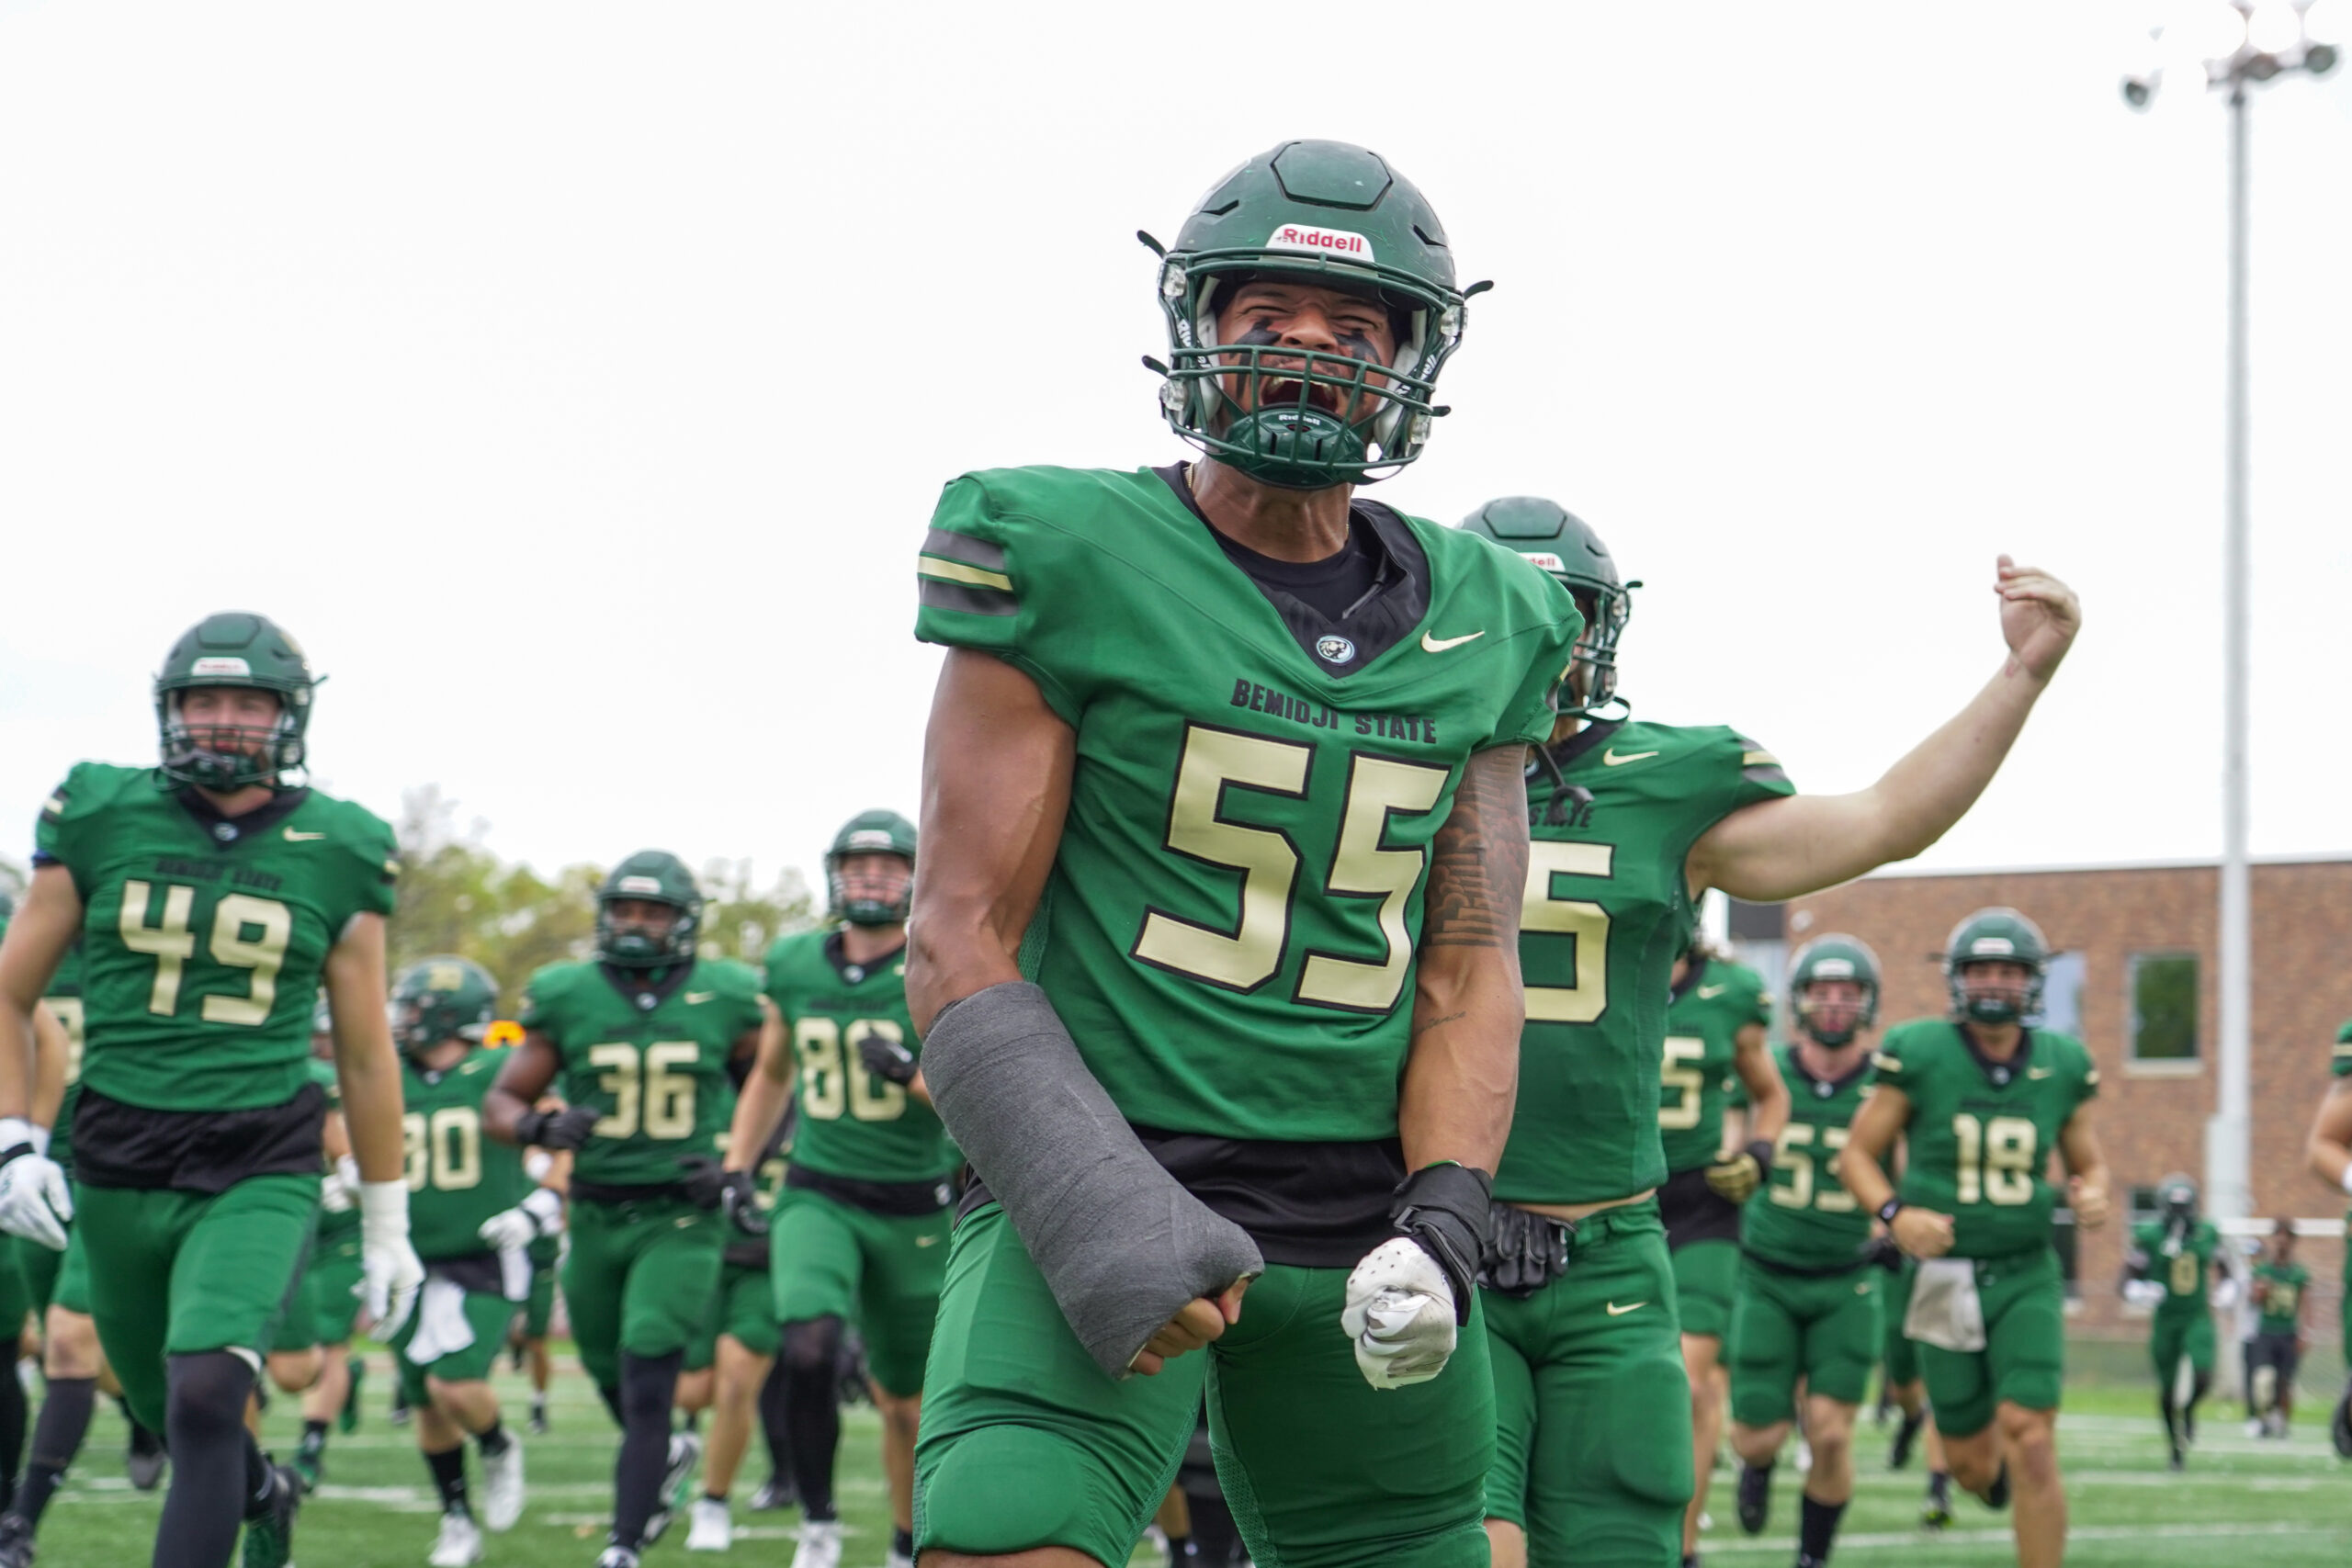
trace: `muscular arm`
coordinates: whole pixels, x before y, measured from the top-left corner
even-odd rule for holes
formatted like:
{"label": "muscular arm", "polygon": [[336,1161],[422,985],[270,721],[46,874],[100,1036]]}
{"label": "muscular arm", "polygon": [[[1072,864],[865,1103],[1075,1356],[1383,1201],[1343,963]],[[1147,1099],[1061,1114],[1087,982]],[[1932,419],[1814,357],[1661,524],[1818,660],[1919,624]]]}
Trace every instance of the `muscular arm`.
{"label": "muscular arm", "polygon": [[775,1004],[763,998],[763,1020],[759,1032],[756,1059],[741,1089],[729,1136],[727,1169],[748,1170],[755,1168],[761,1154],[783,1116],[789,1099],[792,1066],[787,1032]]}
{"label": "muscular arm", "polygon": [[1843,1185],[1864,1212],[1874,1215],[1895,1193],[1885,1168],[1888,1154],[1909,1120],[1910,1105],[1906,1094],[1882,1083],[1872,1088],[1850,1123],[1846,1145],[1838,1158],[1838,1173]]}
{"label": "muscular arm", "polygon": [[1074,768],[1075,733],[1047,705],[1030,677],[1001,660],[967,649],[953,649],[944,660],[926,733],[922,809],[922,870],[914,886],[906,979],[910,1015],[919,1033],[927,1033],[941,1007],[989,987],[1021,978],[1015,955],[1057,851]]}
{"label": "muscular arm", "polygon": [[521,1117],[533,1109],[553,1081],[560,1065],[560,1055],[555,1044],[536,1030],[526,1030],[522,1043],[510,1049],[510,1055],[483,1101],[483,1125],[492,1136],[509,1144],[518,1143],[517,1124]]}
{"label": "muscular arm", "polygon": [[1525,1013],[1517,942],[1529,860],[1523,748],[1513,745],[1483,750],[1468,760],[1449,816],[1433,840],[1417,968],[1411,1040],[1399,1105],[1399,1130],[1408,1171],[1448,1160],[1492,1173],[1507,1140],[1515,1098],[1520,1039]]}
{"label": "muscular arm", "polygon": [[1883,864],[1914,857],[1936,842],[1974,803],[1998,769],[2080,628],[2079,606],[2071,589],[2035,569],[2016,567],[2003,556],[1995,590],[2002,598],[2002,628],[2011,652],[2000,670],[1966,706],[1861,792],[1834,796],[1790,795],[1750,805],[1724,818],[1697,841],[1686,861],[1693,895],[1712,886],[1750,901],[1772,903],[1835,886]]}
{"label": "muscular arm", "polygon": [[2104,1224],[2109,1213],[2109,1169],[2096,1131],[2091,1105],[2086,1101],[2077,1106],[2060,1131],[2060,1149],[2064,1162],[2072,1179],[2071,1204],[2078,1224],[2085,1229],[2097,1229]]}
{"label": "muscular arm", "polygon": [[42,997],[82,923],[83,907],[68,869],[53,863],[36,870],[27,896],[0,942],[0,1118],[29,1118],[34,1106],[37,1043],[35,1017]]}
{"label": "muscular arm", "polygon": [[[2307,1161],[2312,1171],[2331,1188],[2352,1194],[2352,1077],[2336,1079],[2319,1107],[2307,1139]],[[6,1114],[5,1106],[0,1106],[0,1114]]]}
{"label": "muscular arm", "polygon": [[1770,1056],[1764,1026],[1756,1022],[1744,1025],[1735,1036],[1735,1067],[1751,1100],[1746,1118],[1747,1140],[1776,1144],[1788,1118],[1791,1103],[1786,1085]]}
{"label": "muscular arm", "polygon": [[31,1098],[30,1120],[40,1127],[53,1129],[63,1100],[71,1043],[65,1027],[47,1005],[36,1005],[32,1014],[35,1042],[35,1055]]}
{"label": "muscular arm", "polygon": [[326,958],[323,977],[332,1012],[334,1052],[346,1131],[364,1181],[379,1182],[404,1180],[403,1099],[399,1063],[391,1040],[386,1005],[386,927],[383,916],[369,911],[354,917]]}

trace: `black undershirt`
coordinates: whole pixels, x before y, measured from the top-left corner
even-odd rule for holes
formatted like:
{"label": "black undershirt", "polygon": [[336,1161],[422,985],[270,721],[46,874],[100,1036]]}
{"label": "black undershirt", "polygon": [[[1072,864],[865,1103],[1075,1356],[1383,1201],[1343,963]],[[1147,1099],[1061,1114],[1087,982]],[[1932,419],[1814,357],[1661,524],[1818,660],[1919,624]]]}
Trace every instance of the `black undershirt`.
{"label": "black undershirt", "polygon": [[1338,554],[1313,562],[1295,562],[1265,556],[1209,527],[1225,555],[1262,588],[1276,588],[1315,609],[1329,622],[1341,622],[1373,590],[1380,579],[1382,560],[1378,543],[1363,518],[1351,512],[1348,537]]}

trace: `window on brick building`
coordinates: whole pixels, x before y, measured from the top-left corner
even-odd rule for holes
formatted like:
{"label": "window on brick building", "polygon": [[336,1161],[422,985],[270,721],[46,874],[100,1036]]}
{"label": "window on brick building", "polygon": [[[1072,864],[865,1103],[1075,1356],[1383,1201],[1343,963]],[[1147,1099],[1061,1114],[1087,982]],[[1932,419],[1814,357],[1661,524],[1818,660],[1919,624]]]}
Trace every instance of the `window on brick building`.
{"label": "window on brick building", "polygon": [[2053,954],[2047,966],[2040,1024],[2054,1032],[2082,1038],[2081,998],[2086,975],[2085,955],[2077,951]]}
{"label": "window on brick building", "polygon": [[2131,1021],[2129,1040],[2131,1059],[2141,1062],[2193,1062],[2199,1057],[2199,960],[2194,953],[2135,953],[2130,959]]}

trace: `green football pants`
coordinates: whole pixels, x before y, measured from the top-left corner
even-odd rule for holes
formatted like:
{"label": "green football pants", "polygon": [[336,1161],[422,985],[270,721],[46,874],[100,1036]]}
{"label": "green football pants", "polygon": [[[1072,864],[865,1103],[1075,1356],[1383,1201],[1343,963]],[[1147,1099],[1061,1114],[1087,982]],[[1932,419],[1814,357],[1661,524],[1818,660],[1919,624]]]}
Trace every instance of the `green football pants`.
{"label": "green football pants", "polygon": [[2192,1313],[2168,1314],[2159,1310],[2153,1318],[2150,1346],[2152,1362],[2160,1386],[2169,1389],[2180,1360],[2185,1357],[2198,1374],[2211,1374],[2215,1363],[2216,1336],[2211,1314],[2201,1305]]}
{"label": "green football pants", "polygon": [[1824,1277],[1804,1277],[1773,1271],[1744,1258],[1738,1280],[1738,1303],[1734,1312],[1729,1380],[1734,1419],[1745,1427],[1762,1428],[1794,1416],[1794,1393],[1801,1379],[1809,1393],[1849,1404],[1860,1404],[1881,1345],[1878,1292],[1881,1271],[1871,1267]]}
{"label": "green football pants", "polygon": [[7,1328],[9,1343],[14,1346],[36,1304],[36,1294],[28,1273],[42,1265],[32,1254],[47,1254],[50,1258],[62,1258],[62,1254],[28,1238],[9,1236],[0,1239],[0,1325]]}
{"label": "green football pants", "polygon": [[522,1332],[526,1340],[545,1337],[551,1325],[559,1264],[553,1255],[543,1259],[535,1254],[531,1259],[530,1283],[526,1302]]}
{"label": "green football pants", "polygon": [[602,1391],[618,1391],[622,1352],[650,1359],[690,1348],[718,1284],[724,1242],[717,1215],[678,1199],[646,1199],[615,1203],[580,1198],[571,1208],[571,1244],[562,1282],[582,1364]]}
{"label": "green football pants", "polygon": [[344,1345],[351,1339],[362,1298],[363,1267],[359,1232],[355,1228],[315,1242],[299,1288],[291,1292],[270,1347],[274,1351],[299,1351],[316,1346]]}
{"label": "green football pants", "polygon": [[79,1224],[70,1229],[68,1246],[62,1257],[51,1299],[51,1303],[66,1311],[87,1316],[92,1313],[87,1253]]}
{"label": "green football pants", "polygon": [[1657,1568],[1679,1560],[1682,1514],[1693,1487],[1690,1397],[1680,1349],[1674,1273],[1654,1199],[1597,1213],[1577,1224],[1565,1274],[1530,1298],[1482,1291],[1493,1359],[1498,1438],[1486,1488],[1486,1514],[1526,1529],[1531,1563],[1576,1563],[1580,1568]]}
{"label": "green football pants", "polygon": [[92,1313],[107,1361],[119,1380],[134,1418],[153,1431],[165,1430],[166,1357],[221,1350],[242,1350],[258,1361],[298,1281],[311,1241],[321,1183],[318,1176],[277,1174],[249,1177],[220,1193],[77,1186],[77,1226],[88,1271]]}
{"label": "green football pants", "polygon": [[1917,1382],[1921,1376],[1916,1343],[1905,1336],[1904,1327],[1916,1279],[1917,1261],[1905,1257],[1900,1269],[1883,1285],[1883,1356],[1885,1383],[1900,1387]]}
{"label": "green football pants", "polygon": [[724,1264],[718,1290],[695,1339],[686,1349],[684,1371],[699,1371],[715,1364],[717,1339],[723,1335],[733,1338],[754,1355],[773,1359],[780,1347],[780,1326],[775,1312],[775,1294],[769,1268]]}
{"label": "green football pants", "polygon": [[[57,1281],[62,1270],[65,1254],[63,1249],[51,1249],[28,1238],[10,1238],[29,1308],[38,1320],[45,1320],[46,1312],[55,1296]],[[71,1246],[72,1226],[69,1221],[67,1228]]]}
{"label": "green football pants", "polygon": [[[421,1328],[426,1303],[421,1293],[418,1305],[390,1341],[403,1401],[413,1408],[429,1403],[428,1377],[449,1382],[487,1381],[520,1304],[498,1292],[463,1292],[461,1313],[472,1337],[465,1348],[442,1353],[423,1363],[412,1359],[410,1351]],[[429,1280],[425,1289],[430,1292],[447,1282]]]}
{"label": "green football pants", "polygon": [[786,1189],[771,1213],[770,1236],[774,1323],[786,1325],[832,1315],[858,1324],[870,1375],[887,1392],[900,1398],[921,1393],[950,1249],[951,1213],[945,1209],[926,1216],[894,1216],[872,1213],[807,1189]]}
{"label": "green football pants", "polygon": [[1921,1342],[1917,1352],[1939,1430],[1950,1437],[1967,1438],[1992,1423],[1997,1403],[2007,1401],[2030,1410],[2054,1410],[2060,1405],[2064,1366],[2064,1282],[2056,1252],[2046,1247],[1976,1261],[1975,1277],[1983,1309],[1987,1348],[1976,1352],[1952,1352]]}
{"label": "green football pants", "polygon": [[1740,1244],[1728,1240],[1692,1241],[1671,1252],[1680,1333],[1723,1338],[1728,1328],[1734,1310],[1735,1286],[1740,1269]]}
{"label": "green football pants", "polygon": [[1365,1382],[1340,1322],[1348,1270],[1273,1265],[1249,1288],[1239,1317],[1208,1350],[1173,1359],[1159,1375],[1108,1379],[1076,1339],[1001,1209],[989,1204],[955,1227],[916,1450],[914,1523],[917,1546],[989,1555],[1059,1545],[1123,1565],[1172,1483],[1205,1397],[1220,1484],[1255,1561],[1271,1568],[1484,1568],[1489,1558],[1481,1521],[1480,1487],[1493,1450],[1494,1415],[1485,1334],[1476,1311],[1444,1371],[1427,1383],[1377,1393]]}

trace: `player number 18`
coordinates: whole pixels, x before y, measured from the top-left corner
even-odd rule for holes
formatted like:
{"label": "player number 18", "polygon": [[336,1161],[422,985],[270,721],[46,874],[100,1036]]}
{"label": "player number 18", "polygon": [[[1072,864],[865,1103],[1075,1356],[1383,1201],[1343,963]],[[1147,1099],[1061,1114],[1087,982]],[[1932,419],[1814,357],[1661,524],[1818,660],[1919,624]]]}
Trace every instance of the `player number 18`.
{"label": "player number 18", "polygon": [[2031,1120],[2000,1115],[1984,1120],[1964,1112],[1954,1116],[1952,1125],[1957,1146],[1956,1201],[1963,1205],[1988,1201],[1998,1206],[2023,1205],[2033,1201],[2038,1133]]}

